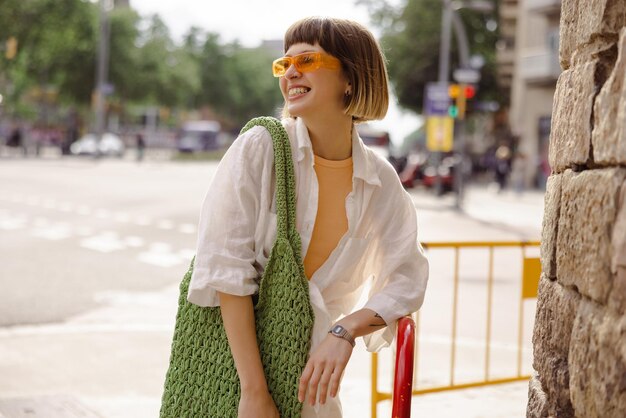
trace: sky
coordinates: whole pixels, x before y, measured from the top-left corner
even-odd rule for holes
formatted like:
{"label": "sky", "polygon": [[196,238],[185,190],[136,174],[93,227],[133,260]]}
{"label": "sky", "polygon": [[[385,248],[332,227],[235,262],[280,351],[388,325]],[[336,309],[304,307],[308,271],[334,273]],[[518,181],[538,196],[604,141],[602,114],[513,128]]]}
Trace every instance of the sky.
{"label": "sky", "polygon": [[[143,16],[158,13],[167,25],[174,39],[179,40],[192,26],[196,26],[208,32],[218,33],[224,42],[239,40],[242,45],[250,47],[258,46],[263,40],[281,40],[285,30],[294,22],[306,16],[329,16],[354,20],[366,26],[378,37],[380,31],[371,25],[367,8],[355,5],[355,0],[223,0],[219,1],[211,0],[130,0],[131,6]],[[395,97],[392,97],[392,104],[384,121],[372,122],[373,126],[389,131],[393,142],[398,143],[421,124],[420,119],[412,114],[403,112],[395,105]],[[389,3],[397,3],[401,0],[393,0]]]}

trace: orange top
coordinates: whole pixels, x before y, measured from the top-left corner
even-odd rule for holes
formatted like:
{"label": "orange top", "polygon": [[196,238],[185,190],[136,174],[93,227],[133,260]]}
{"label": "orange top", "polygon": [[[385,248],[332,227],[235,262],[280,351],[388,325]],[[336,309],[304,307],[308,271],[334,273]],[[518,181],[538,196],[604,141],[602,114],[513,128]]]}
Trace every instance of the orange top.
{"label": "orange top", "polygon": [[326,160],[315,155],[315,169],[319,186],[317,215],[310,243],[304,261],[305,274],[310,279],[317,270],[328,258],[348,229],[348,221],[346,211],[346,197],[352,190],[353,163],[352,158],[340,161]]}

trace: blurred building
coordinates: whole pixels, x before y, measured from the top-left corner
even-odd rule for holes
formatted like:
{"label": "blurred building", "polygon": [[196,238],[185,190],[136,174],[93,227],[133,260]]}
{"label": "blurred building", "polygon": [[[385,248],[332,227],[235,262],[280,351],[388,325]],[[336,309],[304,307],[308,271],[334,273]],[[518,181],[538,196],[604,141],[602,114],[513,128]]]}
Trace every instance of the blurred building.
{"label": "blurred building", "polygon": [[518,9],[518,0],[502,0],[499,5],[499,28],[500,38],[497,43],[496,55],[498,84],[502,93],[502,97],[506,103],[510,105],[511,93],[511,89],[513,81],[513,77],[515,57],[515,48],[516,32]]}
{"label": "blurred building", "polygon": [[[550,132],[553,96],[555,92],[556,82],[561,71],[559,60],[559,29],[561,0],[533,0],[511,1],[505,0],[500,14],[505,13],[503,24],[515,27],[515,35],[513,40],[509,39],[511,31],[502,27],[504,44],[513,46],[514,56],[510,95],[510,121],[512,133],[518,140],[518,150],[526,156],[525,177],[526,185],[543,186],[547,170],[547,156]],[[508,66],[504,64],[501,79],[506,80]],[[510,52],[505,48],[501,56],[508,59]]]}

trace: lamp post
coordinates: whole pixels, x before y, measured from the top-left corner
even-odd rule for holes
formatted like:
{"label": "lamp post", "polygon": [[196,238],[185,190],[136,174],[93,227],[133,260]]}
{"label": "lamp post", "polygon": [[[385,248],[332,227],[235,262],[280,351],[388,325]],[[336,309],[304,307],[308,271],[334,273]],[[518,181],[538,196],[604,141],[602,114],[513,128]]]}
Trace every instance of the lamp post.
{"label": "lamp post", "polygon": [[[461,20],[455,12],[463,8],[470,9],[486,13],[493,11],[494,7],[492,2],[484,0],[442,0],[442,22],[438,78],[438,82],[443,85],[447,85],[449,80],[450,66],[450,49],[452,24],[454,24],[459,45],[460,59],[462,66],[466,66],[468,59],[468,43],[464,28]],[[461,154],[461,162],[455,172],[457,195],[455,203],[455,208],[460,209],[462,196],[462,181],[461,179],[464,161],[463,155],[464,139],[464,121],[460,121],[460,125],[459,134]],[[436,172],[435,189],[438,194],[441,192],[441,178],[439,172],[439,166],[441,162],[441,153],[437,151],[435,161]]]}
{"label": "lamp post", "polygon": [[[110,31],[109,12],[113,7],[113,0],[99,0],[99,14],[100,28],[98,50],[96,73],[95,104],[95,133],[98,144],[101,140],[105,127],[105,99],[107,84],[109,57],[109,45]],[[96,156],[99,154],[96,151]]]}

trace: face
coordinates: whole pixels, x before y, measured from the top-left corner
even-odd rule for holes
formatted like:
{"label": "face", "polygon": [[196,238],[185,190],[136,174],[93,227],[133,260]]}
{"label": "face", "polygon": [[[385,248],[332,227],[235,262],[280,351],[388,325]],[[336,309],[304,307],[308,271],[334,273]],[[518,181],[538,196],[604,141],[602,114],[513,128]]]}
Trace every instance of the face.
{"label": "face", "polygon": [[[341,69],[320,68],[314,71],[301,73],[291,64],[284,76],[280,77],[279,84],[290,115],[305,118],[310,115],[331,112],[344,112],[344,93],[349,90],[349,84]],[[285,55],[294,56],[306,52],[326,52],[318,45],[312,45],[304,43],[299,43],[291,46]]]}

